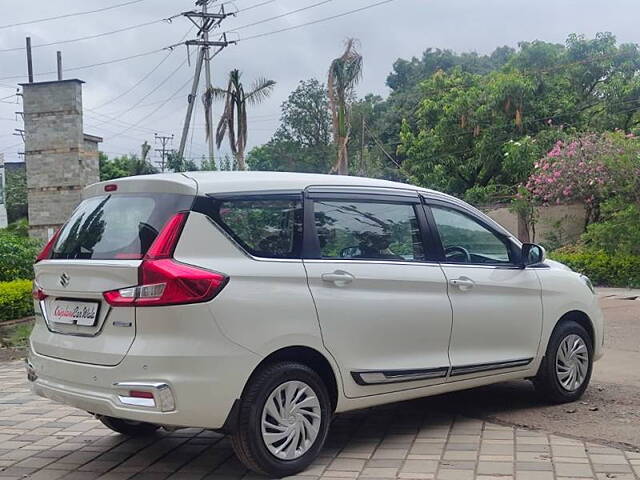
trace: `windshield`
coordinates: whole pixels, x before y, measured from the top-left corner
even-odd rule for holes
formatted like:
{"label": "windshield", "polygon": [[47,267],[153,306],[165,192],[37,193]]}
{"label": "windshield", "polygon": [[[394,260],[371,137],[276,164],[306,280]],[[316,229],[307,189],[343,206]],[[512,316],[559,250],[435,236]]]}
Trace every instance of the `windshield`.
{"label": "windshield", "polygon": [[176,213],[190,208],[193,197],[173,194],[143,194],[139,195],[108,195],[88,198],[81,203],[63,227],[53,249],[51,259],[141,259],[147,251],[166,222]]}

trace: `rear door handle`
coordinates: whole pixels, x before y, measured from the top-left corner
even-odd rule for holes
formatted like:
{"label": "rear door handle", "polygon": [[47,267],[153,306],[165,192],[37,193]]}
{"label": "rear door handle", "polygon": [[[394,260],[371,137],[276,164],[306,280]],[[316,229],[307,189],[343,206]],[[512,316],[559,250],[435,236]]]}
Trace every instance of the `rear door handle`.
{"label": "rear door handle", "polygon": [[458,287],[460,290],[465,291],[472,289],[475,285],[474,281],[467,277],[460,277],[460,278],[448,280],[450,285]]}
{"label": "rear door handle", "polygon": [[344,286],[352,282],[356,278],[348,272],[337,270],[331,273],[326,273],[321,275],[321,279],[325,282],[333,283],[337,286]]}

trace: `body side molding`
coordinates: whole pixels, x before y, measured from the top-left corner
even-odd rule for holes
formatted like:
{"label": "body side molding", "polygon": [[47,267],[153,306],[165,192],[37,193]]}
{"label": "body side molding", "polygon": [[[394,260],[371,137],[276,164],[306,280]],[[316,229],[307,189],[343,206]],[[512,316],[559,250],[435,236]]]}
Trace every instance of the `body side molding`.
{"label": "body side molding", "polygon": [[351,374],[354,380],[357,384],[362,386],[424,380],[440,378],[445,378],[449,370],[449,367],[439,367],[441,368],[400,370],[380,370],[352,371]]}

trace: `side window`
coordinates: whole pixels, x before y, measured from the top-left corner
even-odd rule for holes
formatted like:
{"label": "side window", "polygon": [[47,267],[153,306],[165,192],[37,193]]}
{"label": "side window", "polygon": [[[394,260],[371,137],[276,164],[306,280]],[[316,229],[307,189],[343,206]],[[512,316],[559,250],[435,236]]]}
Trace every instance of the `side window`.
{"label": "side window", "polygon": [[244,248],[252,255],[268,258],[300,258],[300,253],[302,238],[303,209],[301,199],[237,199],[217,201],[216,221]]}
{"label": "side window", "polygon": [[506,242],[490,230],[471,217],[452,209],[435,206],[431,208],[445,253],[446,260],[451,263],[480,264],[511,264],[511,252]]}
{"label": "side window", "polygon": [[372,260],[417,261],[424,260],[425,256],[417,218],[414,206],[409,204],[314,200],[315,221],[320,245],[322,259],[361,259]]}

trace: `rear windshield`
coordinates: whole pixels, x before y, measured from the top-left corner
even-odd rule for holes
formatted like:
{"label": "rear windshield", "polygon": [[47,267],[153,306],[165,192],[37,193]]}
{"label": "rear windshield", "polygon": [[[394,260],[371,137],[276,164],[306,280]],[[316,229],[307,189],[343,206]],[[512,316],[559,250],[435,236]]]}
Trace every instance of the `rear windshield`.
{"label": "rear windshield", "polygon": [[77,208],[62,229],[52,252],[51,259],[99,259],[103,260],[122,259],[139,259],[143,257],[166,222],[176,213],[190,208],[193,200],[192,196],[169,194],[119,195],[95,196],[84,200]]}

